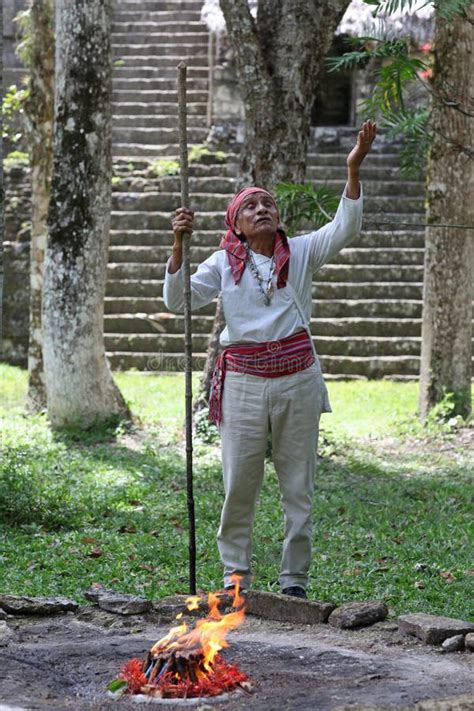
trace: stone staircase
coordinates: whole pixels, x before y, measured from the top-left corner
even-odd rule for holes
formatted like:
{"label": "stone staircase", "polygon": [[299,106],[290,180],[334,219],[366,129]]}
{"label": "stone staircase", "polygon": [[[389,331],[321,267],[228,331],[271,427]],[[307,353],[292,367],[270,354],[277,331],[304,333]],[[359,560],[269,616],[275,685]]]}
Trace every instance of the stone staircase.
{"label": "stone staircase", "polygon": [[[165,265],[173,239],[170,227],[171,212],[180,204],[179,177],[171,175],[156,177],[150,168],[154,161],[176,160],[178,149],[175,79],[177,63],[184,57],[188,62],[189,142],[199,144],[206,139],[208,32],[200,20],[201,0],[160,0],[140,2],[122,0],[116,3],[113,28],[114,68],[113,88],[114,106],[113,140],[114,166],[113,206],[105,313],[106,348],[113,367],[146,370],[174,370],[183,368],[183,317],[167,313],[162,297]],[[312,329],[324,372],[331,378],[383,377],[416,378],[419,367],[424,231],[416,223],[424,222],[423,183],[400,180],[397,148],[380,138],[377,149],[364,164],[365,217],[362,237],[321,271],[314,283]],[[197,223],[191,256],[194,267],[216,249],[223,226],[223,213],[236,184],[239,158],[230,151],[224,161],[211,153],[190,166],[190,190]],[[333,130],[333,141],[312,140],[308,162],[308,176],[317,186],[325,184],[342,192],[345,180],[345,158],[357,131],[346,127]],[[193,315],[194,366],[202,369],[215,309],[215,302]]]}

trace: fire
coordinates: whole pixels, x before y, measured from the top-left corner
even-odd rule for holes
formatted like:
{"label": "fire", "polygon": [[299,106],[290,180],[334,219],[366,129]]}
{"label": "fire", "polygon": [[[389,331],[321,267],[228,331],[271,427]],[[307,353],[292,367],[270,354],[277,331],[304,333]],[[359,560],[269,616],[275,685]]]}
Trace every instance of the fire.
{"label": "fire", "polygon": [[[229,646],[226,638],[229,632],[237,628],[245,618],[245,600],[240,593],[240,578],[234,575],[233,611],[224,615],[219,610],[221,594],[208,593],[208,606],[209,612],[207,618],[198,620],[192,628],[184,621],[172,627],[167,634],[154,644],[144,661],[133,659],[123,668],[119,679],[109,685],[109,690],[132,694],[140,693],[163,698],[181,698],[201,696],[213,696],[240,687],[246,689],[247,676],[237,668],[224,661],[218,652]],[[186,606],[189,611],[198,609],[200,597],[193,596],[186,599]],[[177,621],[181,620],[182,612],[177,617]]]}

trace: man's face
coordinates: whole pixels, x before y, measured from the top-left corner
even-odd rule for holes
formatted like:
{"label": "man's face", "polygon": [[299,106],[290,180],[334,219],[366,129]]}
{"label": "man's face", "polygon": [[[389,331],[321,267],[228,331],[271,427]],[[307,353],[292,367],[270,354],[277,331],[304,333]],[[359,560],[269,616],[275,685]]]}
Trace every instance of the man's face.
{"label": "man's face", "polygon": [[249,240],[259,236],[265,236],[274,237],[279,225],[279,217],[276,205],[272,197],[262,192],[256,192],[247,196],[244,200],[239,210],[236,222],[235,232],[239,236],[244,236]]}

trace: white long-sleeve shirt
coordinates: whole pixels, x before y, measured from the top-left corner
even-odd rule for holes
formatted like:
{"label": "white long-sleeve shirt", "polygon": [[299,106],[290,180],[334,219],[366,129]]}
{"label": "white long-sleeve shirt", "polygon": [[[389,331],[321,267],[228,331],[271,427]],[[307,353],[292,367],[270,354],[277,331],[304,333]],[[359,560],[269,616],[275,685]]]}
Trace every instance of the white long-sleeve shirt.
{"label": "white long-sleeve shirt", "polygon": [[[197,270],[191,277],[191,309],[195,310],[207,305],[221,292],[226,325],[220,337],[222,346],[243,342],[259,342],[284,338],[303,328],[307,329],[310,322],[312,302],[311,298],[312,276],[340,251],[357,237],[361,229],[363,200],[362,187],[358,200],[347,198],[345,188],[334,219],[316,231],[289,238],[290,258],[288,280],[298,295],[306,322],[302,318],[287,288],[276,289],[276,274],[274,278],[274,291],[270,306],[265,304],[263,295],[249,267],[245,268],[239,283],[235,284],[225,250],[218,250],[198,266]],[[182,268],[171,275],[168,270],[171,256],[166,267],[164,287],[164,303],[170,311],[181,313],[184,307],[183,282]],[[266,285],[269,274],[270,260],[263,255],[252,253]]]}

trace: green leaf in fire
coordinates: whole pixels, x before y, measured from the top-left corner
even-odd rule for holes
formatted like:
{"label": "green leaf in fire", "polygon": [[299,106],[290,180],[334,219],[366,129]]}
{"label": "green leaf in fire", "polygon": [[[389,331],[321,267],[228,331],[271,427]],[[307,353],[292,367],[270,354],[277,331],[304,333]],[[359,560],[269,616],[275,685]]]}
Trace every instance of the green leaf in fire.
{"label": "green leaf in fire", "polygon": [[115,679],[107,685],[107,690],[113,693],[115,693],[124,689],[129,686],[128,685],[127,681],[126,681],[122,679]]}

